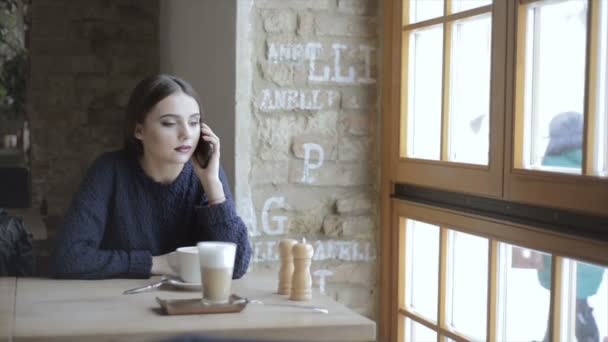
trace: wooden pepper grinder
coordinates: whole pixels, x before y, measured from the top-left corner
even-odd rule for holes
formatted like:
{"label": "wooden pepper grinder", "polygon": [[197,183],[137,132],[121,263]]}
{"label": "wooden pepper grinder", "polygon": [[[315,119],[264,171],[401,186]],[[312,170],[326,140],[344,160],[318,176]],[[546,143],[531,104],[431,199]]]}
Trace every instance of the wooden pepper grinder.
{"label": "wooden pepper grinder", "polygon": [[294,265],[292,251],[293,246],[298,242],[293,239],[284,239],[279,242],[279,250],[281,266],[280,267],[279,276],[278,293],[282,295],[289,295],[291,290],[292,284],[292,279],[294,271]]}
{"label": "wooden pepper grinder", "polygon": [[290,299],[297,301],[304,301],[312,299],[312,280],[310,272],[310,266],[314,250],[310,244],[307,244],[305,238],[303,238],[301,243],[295,244],[292,249],[292,253],[294,262],[294,269]]}

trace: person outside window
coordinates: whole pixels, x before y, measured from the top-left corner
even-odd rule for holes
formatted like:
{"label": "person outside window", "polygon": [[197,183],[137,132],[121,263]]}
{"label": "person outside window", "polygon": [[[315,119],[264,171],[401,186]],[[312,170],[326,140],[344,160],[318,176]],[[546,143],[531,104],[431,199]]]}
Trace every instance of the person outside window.
{"label": "person outside window", "polygon": [[[550,121],[550,140],[542,161],[542,166],[573,168],[582,168],[583,117],[581,113],[575,112],[561,112]],[[578,342],[599,342],[599,333],[593,313],[593,308],[589,307],[588,298],[596,294],[603,278],[604,268],[584,263],[577,263],[576,272],[576,310],[575,335]],[[551,288],[551,257],[543,253],[542,260],[542,266],[538,271],[538,278],[541,285],[548,290]],[[543,342],[549,342],[549,333],[547,329]]]}

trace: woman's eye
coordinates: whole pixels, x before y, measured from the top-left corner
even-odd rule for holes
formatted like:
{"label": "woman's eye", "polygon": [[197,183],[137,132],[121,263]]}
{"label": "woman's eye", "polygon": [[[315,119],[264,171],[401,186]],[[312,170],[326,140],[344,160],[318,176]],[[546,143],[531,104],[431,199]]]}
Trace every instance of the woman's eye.
{"label": "woman's eye", "polygon": [[191,127],[192,126],[196,126],[200,125],[200,122],[198,121],[192,121],[194,122],[190,122]]}
{"label": "woman's eye", "polygon": [[173,122],[162,122],[161,125],[167,127],[173,126],[176,124]]}

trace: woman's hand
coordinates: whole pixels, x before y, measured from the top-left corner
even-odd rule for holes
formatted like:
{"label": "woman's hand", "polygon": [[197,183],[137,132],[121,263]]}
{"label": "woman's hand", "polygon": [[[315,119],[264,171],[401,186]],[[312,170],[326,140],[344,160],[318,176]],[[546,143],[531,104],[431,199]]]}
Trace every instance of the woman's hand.
{"label": "woman's hand", "polygon": [[171,267],[171,263],[170,258],[172,257],[171,253],[161,255],[152,257],[152,266],[150,271],[151,275],[172,275],[177,276],[176,271]]}
{"label": "woman's hand", "polygon": [[203,169],[201,165],[196,160],[196,158],[191,158],[193,164],[194,170],[200,181],[206,194],[210,205],[221,203],[225,201],[225,194],[219,177],[220,155],[220,140],[207,124],[203,123],[201,125],[201,133],[200,138],[210,143],[212,152],[209,162],[206,168]]}

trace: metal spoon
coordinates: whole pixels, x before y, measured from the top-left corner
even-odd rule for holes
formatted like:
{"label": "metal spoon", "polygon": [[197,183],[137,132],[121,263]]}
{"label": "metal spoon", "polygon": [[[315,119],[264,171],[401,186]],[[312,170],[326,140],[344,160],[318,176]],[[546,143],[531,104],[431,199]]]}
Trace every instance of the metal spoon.
{"label": "metal spoon", "polygon": [[159,281],[148,285],[135,288],[127,290],[123,292],[123,295],[140,293],[149,291],[157,288],[168,282],[171,278],[169,276],[163,275]]}

